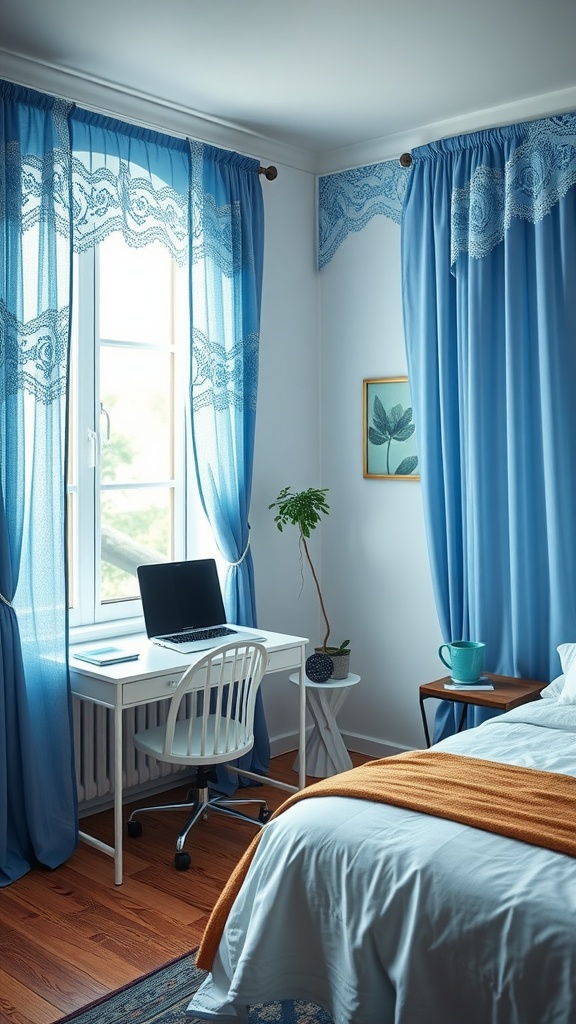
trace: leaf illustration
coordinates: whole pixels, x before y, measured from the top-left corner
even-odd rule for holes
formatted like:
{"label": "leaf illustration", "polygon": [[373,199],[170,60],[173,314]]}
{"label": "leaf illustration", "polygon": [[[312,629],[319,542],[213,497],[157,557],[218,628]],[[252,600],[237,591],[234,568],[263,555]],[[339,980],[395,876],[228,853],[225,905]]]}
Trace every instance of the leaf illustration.
{"label": "leaf illustration", "polygon": [[379,398],[375,395],[373,406],[373,412],[374,432],[380,436],[380,440],[373,442],[380,445],[390,438],[390,426],[387,414]]}
{"label": "leaf illustration", "polygon": [[418,458],[415,456],[409,456],[404,459],[397,468],[394,475],[409,475],[413,473],[417,466],[418,462]]}
{"label": "leaf illustration", "polygon": [[368,433],[368,437],[371,443],[375,445],[383,445],[388,438],[378,431],[372,427],[370,427]]}
{"label": "leaf illustration", "polygon": [[396,404],[387,412],[379,398],[375,395],[373,403],[373,425],[369,426],[368,433],[368,438],[371,443],[378,446],[387,444],[386,461],[388,475],[409,475],[416,468],[418,460],[416,456],[411,456],[403,460],[395,474],[390,473],[390,448],[392,441],[403,442],[409,439],[415,431],[415,425],[411,422],[413,413],[412,407],[403,408],[401,404]]}
{"label": "leaf illustration", "polygon": [[415,430],[415,424],[409,424],[404,428],[397,431],[394,435],[394,440],[401,441],[407,440],[411,437]]}

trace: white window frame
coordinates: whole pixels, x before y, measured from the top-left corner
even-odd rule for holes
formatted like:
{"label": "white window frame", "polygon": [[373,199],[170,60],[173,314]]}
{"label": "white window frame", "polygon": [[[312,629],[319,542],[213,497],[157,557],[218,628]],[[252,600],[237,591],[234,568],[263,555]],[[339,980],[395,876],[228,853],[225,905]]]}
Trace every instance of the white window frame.
{"label": "white window frame", "polygon": [[[71,403],[71,413],[76,419],[74,443],[69,451],[76,460],[74,483],[68,490],[76,493],[77,525],[73,535],[70,592],[75,598],[74,607],[70,609],[70,628],[74,641],[87,637],[119,635],[143,629],[141,601],[137,599],[102,604],[99,598],[99,580],[100,534],[99,525],[100,493],[98,467],[102,443],[103,420],[100,414],[100,395],[97,387],[100,344],[109,342],[100,338],[98,315],[99,260],[95,249],[77,255],[75,266],[78,282],[73,294],[80,300],[73,304],[73,327],[84,350],[84,360],[78,359],[70,388],[75,389],[75,401]],[[157,481],[153,486],[170,483],[173,488],[173,549],[170,556],[175,559],[195,557],[217,557],[213,535],[205,516],[197,489],[196,475],[191,459],[188,389],[189,371],[188,346],[181,337],[182,344],[173,346],[173,396],[175,411],[172,433],[173,477],[168,481]],[[110,341],[114,344],[150,350],[157,348],[166,351],[166,345]],[[127,485],[104,485],[104,491]],[[86,356],[86,345],[91,351]],[[187,324],[181,327],[187,332]]]}

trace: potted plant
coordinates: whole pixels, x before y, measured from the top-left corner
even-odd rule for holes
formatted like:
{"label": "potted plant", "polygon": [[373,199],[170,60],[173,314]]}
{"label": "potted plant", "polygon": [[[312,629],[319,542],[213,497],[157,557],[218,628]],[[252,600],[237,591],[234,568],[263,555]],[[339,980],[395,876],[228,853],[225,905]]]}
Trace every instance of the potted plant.
{"label": "potted plant", "polygon": [[316,588],[326,629],[322,645],[315,648],[316,652],[327,655],[332,659],[334,666],[331,677],[337,679],[347,678],[349,669],[350,641],[346,640],[337,647],[328,645],[331,630],[319,581],[311,558],[307,541],[321,520],[322,515],[328,515],[330,510],[326,500],[327,489],[310,488],[293,494],[290,487],[285,487],[280,492],[276,500],[269,505],[270,510],[276,509],[275,521],[278,529],[282,532],[285,525],[292,525],[299,530],[299,542],[306,556]]}

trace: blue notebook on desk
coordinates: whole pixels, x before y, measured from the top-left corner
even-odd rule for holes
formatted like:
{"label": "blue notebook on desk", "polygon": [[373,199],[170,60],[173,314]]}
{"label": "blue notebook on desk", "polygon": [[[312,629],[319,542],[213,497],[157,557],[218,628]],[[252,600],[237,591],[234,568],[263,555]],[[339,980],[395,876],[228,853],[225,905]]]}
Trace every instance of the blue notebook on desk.
{"label": "blue notebook on desk", "polygon": [[73,658],[92,664],[102,666],[110,665],[123,662],[133,661],[139,659],[139,654],[123,650],[120,646],[109,645],[107,646],[99,646],[78,652],[72,652]]}

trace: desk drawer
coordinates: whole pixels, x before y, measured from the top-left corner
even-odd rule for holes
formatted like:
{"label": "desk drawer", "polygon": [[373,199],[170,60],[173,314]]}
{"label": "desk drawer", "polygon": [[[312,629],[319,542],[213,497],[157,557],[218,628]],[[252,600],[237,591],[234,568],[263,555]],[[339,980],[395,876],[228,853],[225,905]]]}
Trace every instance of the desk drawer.
{"label": "desk drawer", "polygon": [[[178,670],[174,672],[159,674],[155,676],[127,682],[122,684],[122,703],[124,707],[147,703],[165,698],[170,697],[182,676],[182,671]],[[300,649],[291,648],[270,652],[267,672],[273,672],[300,669]],[[199,681],[197,675],[195,681]]]}
{"label": "desk drawer", "polygon": [[286,649],[270,652],[268,662],[267,672],[272,672],[288,670],[300,669],[301,665],[301,649],[292,647],[291,649]]}
{"label": "desk drawer", "polygon": [[182,677],[182,671],[178,671],[170,673],[133,681],[122,684],[122,702],[124,707],[128,707],[160,700],[171,696]]}

